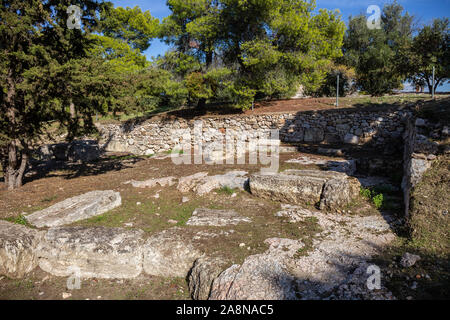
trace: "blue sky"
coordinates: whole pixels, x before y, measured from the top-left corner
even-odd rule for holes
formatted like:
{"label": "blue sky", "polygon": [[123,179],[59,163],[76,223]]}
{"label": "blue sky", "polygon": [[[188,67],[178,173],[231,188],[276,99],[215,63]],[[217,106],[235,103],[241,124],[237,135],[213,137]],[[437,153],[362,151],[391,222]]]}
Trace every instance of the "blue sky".
{"label": "blue sky", "polygon": [[[450,17],[450,0],[397,0],[409,13],[415,16],[420,24],[428,24],[435,18]],[[366,14],[367,8],[371,5],[378,5],[381,9],[387,3],[393,2],[389,0],[316,0],[317,8],[339,9],[345,21],[347,21],[350,15]],[[111,0],[115,6],[128,7],[138,6],[144,10],[149,10],[153,16],[161,20],[170,14],[170,11],[166,5],[166,0]],[[155,39],[150,47],[145,53],[150,61],[152,57],[165,53],[168,48],[165,44]],[[445,89],[450,91],[450,85],[447,85]]]}

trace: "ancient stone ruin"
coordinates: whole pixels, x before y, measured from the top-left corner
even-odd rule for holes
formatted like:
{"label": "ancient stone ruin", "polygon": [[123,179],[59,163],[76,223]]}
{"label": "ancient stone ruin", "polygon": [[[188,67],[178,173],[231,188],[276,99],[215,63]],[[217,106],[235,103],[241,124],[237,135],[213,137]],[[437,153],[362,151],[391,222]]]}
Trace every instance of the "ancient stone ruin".
{"label": "ancient stone ruin", "polygon": [[[285,163],[324,165],[324,170],[304,169],[287,169],[274,173],[251,173],[234,169],[216,176],[203,171],[187,176],[172,176],[125,182],[134,188],[145,189],[174,187],[182,196],[191,192],[196,196],[207,196],[222,187],[246,192],[259,199],[267,199],[279,203],[280,209],[274,216],[294,224],[315,220],[320,228],[316,239],[308,244],[299,239],[269,237],[263,242],[267,249],[262,253],[247,256],[242,263],[231,265],[222,255],[207,256],[200,243],[209,237],[227,236],[233,233],[233,227],[253,223],[253,219],[233,210],[223,209],[197,208],[192,211],[183,228],[175,226],[148,236],[143,230],[132,228],[120,228],[73,226],[71,224],[106,213],[122,205],[121,193],[113,191],[94,191],[65,200],[50,207],[25,216],[28,227],[0,220],[0,274],[13,278],[22,278],[39,266],[44,271],[59,277],[68,277],[75,265],[83,278],[115,279],[133,279],[144,273],[153,276],[187,278],[192,299],[395,299],[385,287],[373,292],[364,289],[363,277],[370,259],[395,238],[392,227],[396,222],[395,217],[346,215],[342,210],[360,196],[360,188],[376,182],[377,177],[370,176],[370,171],[384,165],[366,159],[318,160],[303,155]],[[404,167],[403,184],[407,217],[410,191],[418,182],[438,152],[438,146],[427,138],[424,127],[431,126],[421,119],[416,119],[406,111],[372,113],[360,111],[354,112],[333,113],[328,117],[322,112],[298,115],[270,115],[202,120],[206,128],[205,142],[213,139],[214,131],[228,124],[238,131],[250,128],[267,130],[275,126],[282,129],[282,142],[312,142],[337,141],[342,144],[359,145],[371,142],[373,147],[404,139]],[[169,150],[176,143],[169,134],[173,128],[190,126],[183,120],[162,124],[150,122],[138,127],[125,128],[111,125],[101,127],[105,136],[112,137],[104,148],[111,150],[145,154]],[[57,146],[40,150],[42,157],[67,158],[67,152],[59,155]],[[340,149],[320,147],[318,153],[336,156],[343,153]],[[71,155],[84,159],[81,152],[71,151]],[[308,247],[310,251],[307,255],[298,254]],[[357,176],[362,170],[368,172],[366,176]],[[384,149],[385,155],[390,156],[389,148]]]}

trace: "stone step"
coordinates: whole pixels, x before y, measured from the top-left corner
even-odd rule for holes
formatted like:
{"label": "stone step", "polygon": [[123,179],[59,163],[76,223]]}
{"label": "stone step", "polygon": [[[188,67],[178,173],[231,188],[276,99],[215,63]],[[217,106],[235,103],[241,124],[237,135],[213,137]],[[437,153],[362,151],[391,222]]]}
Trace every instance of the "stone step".
{"label": "stone step", "polygon": [[47,227],[55,227],[69,224],[78,221],[100,215],[121,205],[121,198],[120,193],[110,190],[108,191],[93,191],[82,195],[67,199],[43,210],[35,212],[25,217],[28,223],[38,228]]}

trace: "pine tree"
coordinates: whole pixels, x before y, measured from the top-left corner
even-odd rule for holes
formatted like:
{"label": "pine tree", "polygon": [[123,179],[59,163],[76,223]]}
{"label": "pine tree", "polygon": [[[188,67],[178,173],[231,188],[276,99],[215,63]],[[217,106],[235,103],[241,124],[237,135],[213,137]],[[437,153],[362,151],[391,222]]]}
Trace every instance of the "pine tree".
{"label": "pine tree", "polygon": [[[48,129],[50,121],[55,121],[67,130],[70,139],[80,134],[94,130],[92,115],[101,112],[106,88],[103,84],[101,75],[102,61],[88,58],[87,51],[93,44],[88,34],[96,30],[98,26],[97,16],[104,4],[98,1],[84,0],[1,0],[0,6],[0,157],[7,189],[14,189],[22,186],[23,178],[33,146]],[[81,9],[81,29],[70,29],[67,21],[72,21],[74,17],[68,9],[73,4]]]}

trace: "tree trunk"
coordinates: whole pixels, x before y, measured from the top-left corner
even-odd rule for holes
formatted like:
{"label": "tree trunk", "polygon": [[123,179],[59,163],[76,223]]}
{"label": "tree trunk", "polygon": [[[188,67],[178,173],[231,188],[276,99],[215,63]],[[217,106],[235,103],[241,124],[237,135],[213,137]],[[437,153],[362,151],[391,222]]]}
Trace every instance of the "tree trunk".
{"label": "tree trunk", "polygon": [[77,116],[75,106],[73,102],[71,100],[70,102],[70,114],[72,119],[75,119]]}
{"label": "tree trunk", "polygon": [[27,167],[28,161],[28,155],[26,150],[20,151],[18,149],[16,141],[11,141],[8,147],[8,162],[4,171],[5,181],[6,186],[8,190],[13,190],[19,188],[23,185],[23,178]]}
{"label": "tree trunk", "polygon": [[[8,135],[11,140],[8,142],[6,150],[6,154],[2,160],[2,164],[4,175],[5,184],[8,190],[13,190],[22,186],[24,174],[28,163],[28,147],[23,142],[21,146],[18,138],[19,134],[19,127],[17,121],[16,96],[16,84],[14,79],[13,70],[9,68],[7,79],[8,86],[6,99],[5,101],[7,118],[11,129]],[[19,149],[20,146],[23,149]]]}

